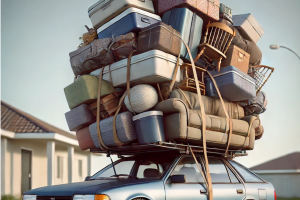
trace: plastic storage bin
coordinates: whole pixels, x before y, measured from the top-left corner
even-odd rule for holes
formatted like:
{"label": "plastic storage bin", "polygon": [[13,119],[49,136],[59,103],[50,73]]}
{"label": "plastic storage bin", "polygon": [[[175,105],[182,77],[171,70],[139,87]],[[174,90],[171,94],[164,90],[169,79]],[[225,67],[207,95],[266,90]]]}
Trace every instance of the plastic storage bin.
{"label": "plastic storage bin", "polygon": [[163,121],[163,113],[160,111],[148,111],[135,116],[133,118],[134,123],[137,134],[139,144],[144,144],[160,142],[164,142],[165,140],[164,128]]}
{"label": "plastic storage bin", "polygon": [[98,35],[98,39],[106,38],[110,38],[114,36],[124,35],[125,34],[131,32],[138,33],[141,29],[149,26],[150,25],[161,21],[161,20],[160,16],[141,10],[137,8],[129,8],[102,26],[97,30]]}
{"label": "plastic storage bin", "polygon": [[[216,82],[222,97],[232,102],[241,101],[251,99],[256,97],[255,80],[251,77],[233,66],[230,66],[222,68],[221,69],[219,74],[217,71],[218,70],[210,71],[211,75],[215,78]],[[218,98],[218,95],[215,87],[212,81],[208,76],[206,79],[206,92],[207,96],[215,97]]]}

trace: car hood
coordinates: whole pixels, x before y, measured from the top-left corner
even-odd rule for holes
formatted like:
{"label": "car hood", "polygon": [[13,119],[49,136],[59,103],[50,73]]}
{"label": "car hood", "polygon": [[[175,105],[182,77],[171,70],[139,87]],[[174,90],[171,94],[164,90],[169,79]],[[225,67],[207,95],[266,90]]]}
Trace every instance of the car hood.
{"label": "car hood", "polygon": [[72,196],[75,194],[96,194],[108,189],[124,186],[144,183],[156,181],[161,181],[159,180],[151,180],[143,179],[139,180],[131,179],[108,179],[104,180],[92,180],[83,182],[67,184],[60,185],[50,186],[34,189],[24,193],[25,194],[31,194],[39,196]]}

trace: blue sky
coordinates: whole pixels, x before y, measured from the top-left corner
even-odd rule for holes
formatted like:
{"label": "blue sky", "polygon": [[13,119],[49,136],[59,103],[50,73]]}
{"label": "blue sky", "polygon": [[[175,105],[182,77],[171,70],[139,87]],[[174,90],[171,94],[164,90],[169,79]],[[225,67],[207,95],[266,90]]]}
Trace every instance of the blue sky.
{"label": "blue sky", "polygon": [[[91,25],[87,10],[96,0],[6,0],[2,0],[1,7],[1,99],[10,104],[38,118],[63,129],[68,130],[64,115],[69,110],[63,89],[72,83],[74,76],[69,61],[69,52],[76,50],[80,42],[78,38],[86,31],[84,25]],[[281,0],[219,0],[232,9],[234,14],[252,13],[266,32],[257,43],[263,54],[262,64],[275,67],[275,72],[262,90],[267,94],[268,102],[267,111],[260,116],[265,129],[265,133],[262,139],[256,142],[255,151],[249,151],[249,156],[236,159],[249,167],[294,151],[300,151],[300,142],[299,119],[300,107],[299,103],[300,95],[300,60],[290,52],[284,49],[270,50],[269,45],[273,43],[289,47],[300,54],[300,41],[299,37],[300,27],[299,23],[300,15],[300,0],[285,1]]]}

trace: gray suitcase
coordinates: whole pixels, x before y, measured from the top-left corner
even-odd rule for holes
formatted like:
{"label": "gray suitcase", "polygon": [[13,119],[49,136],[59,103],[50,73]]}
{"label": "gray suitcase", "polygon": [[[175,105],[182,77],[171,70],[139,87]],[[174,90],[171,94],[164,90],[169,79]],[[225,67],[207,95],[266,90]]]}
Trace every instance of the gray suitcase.
{"label": "gray suitcase", "polygon": [[[133,115],[131,112],[127,111],[128,112],[121,113],[117,115],[116,120],[117,135],[119,140],[124,144],[127,144],[133,142],[138,139],[137,138],[137,137],[133,121],[132,122]],[[105,145],[109,147],[115,147],[116,145],[113,138],[113,118],[115,117],[110,117],[100,121],[100,127],[102,139]],[[98,148],[100,147],[98,138],[97,129],[97,123],[93,123],[93,124],[89,126],[90,133],[96,147]]]}
{"label": "gray suitcase", "polygon": [[[193,59],[198,55],[198,46],[200,43],[201,38],[202,34],[203,21],[198,15],[187,8],[175,8],[169,11],[168,11],[163,15],[162,20],[164,23],[170,25],[176,30],[180,33],[183,40],[188,46],[190,48]],[[181,58],[185,59],[190,60],[187,50],[184,44],[182,44],[181,47]],[[197,66],[205,67],[205,63],[201,60],[198,60],[196,63]]]}
{"label": "gray suitcase", "polygon": [[66,113],[65,114],[66,120],[70,131],[76,131],[95,122],[96,120],[88,105],[84,104],[83,104],[79,106]]}

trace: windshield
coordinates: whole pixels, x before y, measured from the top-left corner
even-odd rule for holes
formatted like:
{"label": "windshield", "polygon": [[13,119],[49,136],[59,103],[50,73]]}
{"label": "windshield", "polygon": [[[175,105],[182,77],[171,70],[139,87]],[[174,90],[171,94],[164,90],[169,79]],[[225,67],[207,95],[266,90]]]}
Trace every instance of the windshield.
{"label": "windshield", "polygon": [[112,166],[112,164],[97,173],[90,179],[98,179],[117,178],[130,179],[128,178],[141,179],[160,179],[170,167],[174,160],[178,156],[174,155],[154,155],[150,156],[135,156],[131,157],[123,158],[113,163],[114,164],[116,175]]}

